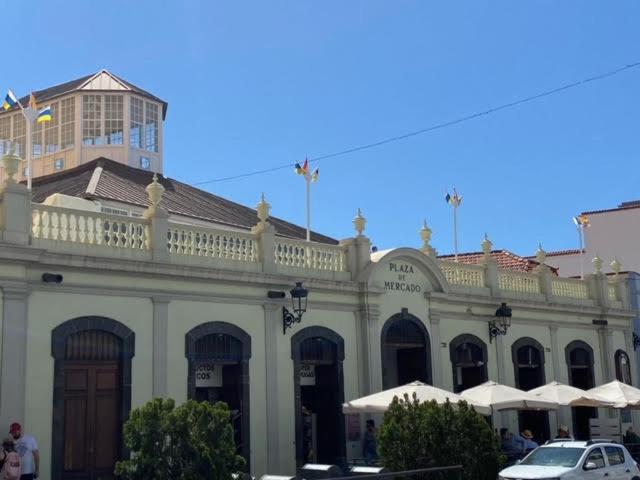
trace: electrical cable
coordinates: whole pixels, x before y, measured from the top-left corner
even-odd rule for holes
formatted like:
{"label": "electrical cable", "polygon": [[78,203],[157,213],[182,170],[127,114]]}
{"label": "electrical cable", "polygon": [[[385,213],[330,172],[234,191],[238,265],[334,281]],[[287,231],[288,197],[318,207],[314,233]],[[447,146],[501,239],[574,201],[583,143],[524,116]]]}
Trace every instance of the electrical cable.
{"label": "electrical cable", "polygon": [[[640,62],[635,62],[604,73],[599,74],[527,97],[455,119],[404,134],[390,137],[374,142],[323,155],[308,159],[310,163],[313,163],[377,147],[455,125],[510,108],[589,83],[611,77],[628,70],[640,67]],[[194,186],[209,184],[249,177],[294,167],[296,162],[231,176],[193,183]]]}

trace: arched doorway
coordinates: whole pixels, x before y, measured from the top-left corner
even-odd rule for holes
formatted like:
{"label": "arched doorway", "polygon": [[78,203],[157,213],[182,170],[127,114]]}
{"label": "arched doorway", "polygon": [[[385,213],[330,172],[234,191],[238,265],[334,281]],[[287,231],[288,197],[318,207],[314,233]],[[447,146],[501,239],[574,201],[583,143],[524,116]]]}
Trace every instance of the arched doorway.
{"label": "arched doorway", "polygon": [[83,317],[67,321],[52,331],[52,355],[54,359],[53,423],[52,434],[52,480],[83,479],[93,480],[114,478],[113,471],[116,462],[128,455],[122,441],[122,426],[128,417],[131,406],[131,367],[135,346],[135,335],[129,328],[114,320],[102,317]]}
{"label": "arched doorway", "polygon": [[429,334],[421,320],[410,314],[404,308],[401,313],[394,315],[384,323],[381,334],[382,362],[383,388],[387,389],[406,384],[416,380],[431,384],[431,358]]}
{"label": "arched doorway", "polygon": [[[517,388],[526,391],[539,387],[545,384],[545,374],[544,370],[545,358],[543,346],[533,338],[523,337],[514,342],[512,346],[512,358],[514,369],[515,383]],[[527,429],[533,432],[535,438],[538,443],[542,443],[550,438],[549,423],[549,417],[547,412],[541,411],[522,411],[518,413],[519,421],[519,432]]]}
{"label": "arched doorway", "polygon": [[314,326],[303,329],[291,338],[292,357],[294,364],[295,414],[296,438],[296,459],[298,468],[308,462],[316,463],[344,465],[346,461],[346,452],[344,418],[342,412],[342,405],[344,401],[344,381],[343,376],[344,340],[336,332],[323,327]]}
{"label": "arched doorway", "polygon": [[485,343],[476,336],[469,334],[463,334],[454,338],[449,344],[450,350],[450,357],[453,370],[453,379],[454,393],[458,393],[469,388],[475,387],[488,380],[487,367],[487,348]]}
{"label": "arched doorway", "polygon": [[237,450],[247,461],[247,471],[250,467],[250,419],[249,362],[251,355],[251,337],[241,328],[226,322],[209,322],[195,327],[186,334],[185,354],[189,362],[188,373],[188,398],[203,401],[216,402],[221,401],[226,403],[231,411],[231,416]]}
{"label": "arched doorway", "polygon": [[[594,360],[593,349],[585,342],[576,340],[568,344],[565,350],[565,354],[569,376],[569,382],[571,386],[587,390],[595,386],[594,375]],[[579,440],[587,440],[590,436],[590,430],[589,419],[597,417],[597,409],[589,407],[573,407],[573,423],[574,437]]]}

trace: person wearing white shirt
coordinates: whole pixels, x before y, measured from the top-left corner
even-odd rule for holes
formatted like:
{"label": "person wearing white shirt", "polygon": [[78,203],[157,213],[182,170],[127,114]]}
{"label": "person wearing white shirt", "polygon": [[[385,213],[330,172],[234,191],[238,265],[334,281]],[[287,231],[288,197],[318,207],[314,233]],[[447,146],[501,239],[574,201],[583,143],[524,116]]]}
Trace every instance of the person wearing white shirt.
{"label": "person wearing white shirt", "polygon": [[10,433],[15,441],[15,451],[21,456],[21,480],[32,480],[38,478],[39,474],[39,452],[36,440],[32,436],[24,434],[22,430],[22,426],[18,423],[13,423],[10,427]]}

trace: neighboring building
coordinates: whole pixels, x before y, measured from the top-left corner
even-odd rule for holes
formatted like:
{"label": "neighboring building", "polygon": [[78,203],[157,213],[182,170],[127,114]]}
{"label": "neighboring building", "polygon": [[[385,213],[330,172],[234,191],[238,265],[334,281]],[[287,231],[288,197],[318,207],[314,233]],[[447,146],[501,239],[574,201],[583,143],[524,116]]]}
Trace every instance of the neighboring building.
{"label": "neighboring building", "polygon": [[[485,239],[482,256],[472,264],[435,259],[428,229],[422,229],[423,249],[403,248],[371,253],[371,241],[363,235],[364,218],[354,220],[358,235],[339,242],[317,233],[306,243],[303,228],[269,216],[267,203],[261,201],[256,211],[167,178],[105,159],[97,159],[64,172],[34,179],[32,198],[25,186],[6,181],[0,200],[0,277],[1,301],[0,430],[19,420],[40,442],[43,480],[108,477],[115,461],[124,454],[120,429],[130,410],[155,397],[226,401],[234,412],[235,439],[253,474],[293,474],[304,462],[340,463],[360,457],[363,424],[357,416],[346,421],[341,412],[342,402],[418,379],[457,393],[491,378],[526,390],[556,379],[585,389],[615,379],[617,370],[635,375],[635,363],[629,361],[632,339],[625,275],[589,274],[585,280],[558,278],[545,264],[545,253],[539,250],[535,264],[502,251],[493,252]],[[515,431],[527,427],[544,439],[556,425],[555,413],[530,412],[500,415],[494,421]],[[283,306],[291,310],[290,300],[272,292],[287,292],[300,280],[310,290],[307,309],[300,322],[285,328]],[[588,419],[598,413],[590,408],[559,411],[559,422],[573,423],[576,435],[588,435]],[[502,301],[513,309],[512,323],[503,336],[489,328]]]}
{"label": "neighboring building", "polygon": [[[507,250],[491,250],[490,255],[499,268],[517,271],[528,272],[533,272],[539,267],[540,263],[531,257],[523,257]],[[468,264],[482,264],[485,260],[485,256],[484,252],[465,252],[458,254],[458,262]],[[455,257],[452,253],[445,255],[438,255],[438,258],[442,260],[453,261]],[[551,270],[554,275],[558,275],[556,269],[551,266]]]}
{"label": "neighboring building", "polygon": [[[142,89],[107,71],[103,70],[94,74],[38,91],[33,92],[39,109],[49,104],[53,110],[51,122],[36,123],[32,134],[33,178],[76,167],[99,157],[107,157],[117,162],[138,168],[159,172],[163,172],[163,124],[167,110],[167,103]],[[25,120],[18,106],[6,111],[0,109],[0,140],[11,140],[19,156],[26,158],[26,129]],[[26,178],[26,162],[20,167],[18,179]],[[25,108],[29,103],[29,94],[19,100]],[[4,174],[0,168],[0,182]]]}

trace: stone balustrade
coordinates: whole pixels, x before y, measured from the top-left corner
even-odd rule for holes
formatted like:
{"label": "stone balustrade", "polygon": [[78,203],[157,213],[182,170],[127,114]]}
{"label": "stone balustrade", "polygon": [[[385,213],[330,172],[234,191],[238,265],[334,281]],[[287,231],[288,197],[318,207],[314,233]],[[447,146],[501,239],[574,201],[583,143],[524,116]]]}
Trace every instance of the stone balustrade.
{"label": "stone balustrade", "polygon": [[274,246],[275,264],[304,269],[335,272],[346,272],[346,252],[343,247],[324,244],[286,239],[277,239]]}
{"label": "stone balustrade", "polygon": [[195,227],[170,223],[167,240],[167,246],[170,254],[228,260],[243,262],[258,262],[257,242],[252,234]]}
{"label": "stone balustrade", "polygon": [[439,265],[445,277],[450,284],[454,285],[458,285],[466,287],[474,287],[481,288],[486,286],[485,279],[485,270],[484,266],[478,265],[473,265],[448,261],[440,261]]}

